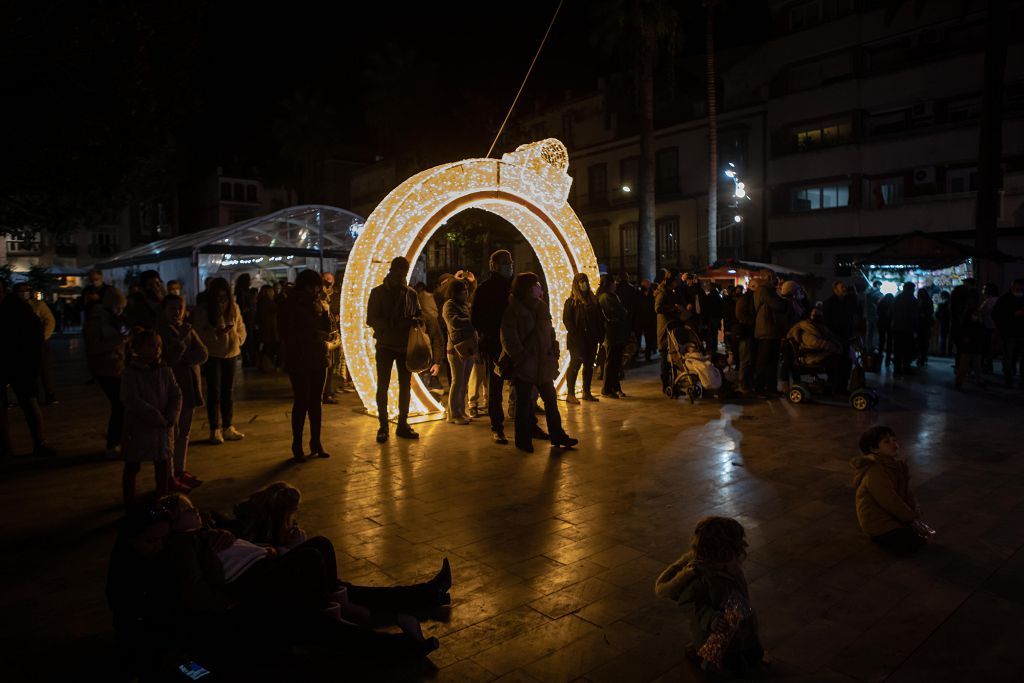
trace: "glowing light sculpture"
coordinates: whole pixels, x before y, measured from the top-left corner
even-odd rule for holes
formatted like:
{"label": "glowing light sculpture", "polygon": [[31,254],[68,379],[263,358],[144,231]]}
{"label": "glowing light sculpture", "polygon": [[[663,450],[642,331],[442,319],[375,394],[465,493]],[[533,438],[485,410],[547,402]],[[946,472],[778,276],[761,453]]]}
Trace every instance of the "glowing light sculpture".
{"label": "glowing light sculpture", "polygon": [[[433,234],[452,216],[467,209],[476,208],[492,212],[518,228],[537,255],[547,281],[549,304],[562,355],[556,387],[561,391],[569,358],[561,315],[562,306],[570,292],[573,275],[584,271],[595,284],[599,276],[596,256],[582,224],[567,201],[572,180],[568,173],[568,152],[561,142],[552,138],[519,147],[498,159],[470,159],[438,166],[416,174],[394,189],[374,210],[359,233],[348,259],[342,290],[341,336],[347,364],[362,403],[371,415],[376,415],[376,385],[375,348],[372,329],[366,326],[366,308],[371,288],[382,283],[392,258],[403,255],[414,265]],[[445,409],[430,393],[417,376],[413,377],[410,413],[413,422],[441,418]],[[393,372],[389,393],[389,418],[397,415],[397,372]]]}

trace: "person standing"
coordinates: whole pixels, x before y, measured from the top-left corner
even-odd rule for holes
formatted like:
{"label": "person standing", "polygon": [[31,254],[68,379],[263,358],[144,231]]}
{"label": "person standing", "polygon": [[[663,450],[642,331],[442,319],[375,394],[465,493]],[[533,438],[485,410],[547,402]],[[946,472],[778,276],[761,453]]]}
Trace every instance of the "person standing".
{"label": "person standing", "polygon": [[269,285],[264,285],[260,290],[257,305],[256,321],[258,332],[260,348],[259,347],[260,359],[259,366],[261,370],[272,371],[279,366],[280,338],[278,323],[279,310],[275,288]]}
{"label": "person standing", "polygon": [[421,310],[421,319],[431,344],[433,364],[428,370],[420,374],[426,386],[433,392],[443,393],[443,388],[439,379],[440,371],[440,360],[445,357],[445,342],[440,328],[443,323],[440,319],[440,312],[437,308],[433,293],[426,290],[425,284],[421,282],[413,288],[417,293],[417,300]]}
{"label": "person standing", "polygon": [[8,293],[7,281],[0,276],[0,362],[0,418],[0,456],[13,455],[10,435],[6,386],[11,386],[25,417],[33,443],[33,456],[54,456],[56,451],[44,443],[43,422],[37,399],[40,364],[42,360],[43,336],[42,326],[39,319],[25,301]]}
{"label": "person standing", "polygon": [[1000,297],[998,287],[993,283],[986,283],[983,288],[978,314],[985,331],[982,341],[981,363],[984,373],[994,373],[993,358],[993,348],[996,330],[993,315],[993,310]]}
{"label": "person standing", "polygon": [[86,277],[88,283],[83,289],[80,301],[82,310],[81,312],[84,317],[82,324],[84,327],[84,320],[87,320],[93,308],[101,305],[103,295],[110,286],[104,283],[102,271],[95,269],[89,271]]}
{"label": "person standing", "polygon": [[536,275],[528,272],[518,274],[512,283],[509,303],[502,316],[500,335],[503,355],[509,358],[514,367],[514,381],[518,404],[515,417],[515,446],[528,453],[533,453],[532,440],[536,425],[536,415],[533,409],[533,393],[535,389],[544,403],[546,421],[552,447],[572,448],[579,441],[568,436],[563,429],[553,382],[558,372],[558,345],[547,304],[543,299],[543,290]]}
{"label": "person standing", "polygon": [[421,311],[415,291],[406,284],[410,266],[406,258],[399,256],[391,261],[389,271],[382,284],[373,288],[369,296],[366,324],[373,328],[376,345],[376,363],[377,375],[376,398],[379,426],[376,438],[378,443],[385,443],[389,437],[388,392],[392,374],[392,367],[397,366],[399,388],[399,412],[396,436],[407,439],[418,439],[419,435],[407,424],[411,395],[411,374],[406,362],[409,332],[412,327],[421,323]]}
{"label": "person standing", "polygon": [[959,355],[956,346],[959,342],[961,326],[965,323],[968,309],[977,309],[980,305],[980,298],[975,279],[970,277],[964,279],[961,283],[953,288],[950,299],[950,337],[951,351],[955,359]]}
{"label": "person standing", "polygon": [[130,329],[138,328],[154,330],[161,317],[162,302],[166,294],[166,289],[158,271],[154,270],[143,271],[139,278],[140,291],[132,295],[128,300],[126,312],[126,323]]}
{"label": "person standing", "polygon": [[245,436],[233,426],[233,393],[236,365],[247,336],[247,329],[238,305],[232,298],[229,283],[223,278],[215,278],[209,285],[203,309],[197,310],[194,319],[195,330],[209,351],[209,358],[204,366],[206,406],[210,430],[209,443],[222,444],[225,440],[232,441],[241,440]]}
{"label": "person standing", "polygon": [[111,411],[106,434],[106,451],[109,458],[115,456],[122,440],[124,415],[124,406],[121,399],[121,378],[126,367],[128,330],[123,315],[127,300],[117,288],[109,287],[104,290],[101,305],[90,307],[90,313],[84,327],[85,349],[89,370],[110,402]]}
{"label": "person standing", "polygon": [[914,295],[915,287],[913,283],[907,282],[903,286],[901,294],[895,298],[892,308],[892,331],[894,338],[895,368],[895,374],[902,374],[910,372],[910,364],[914,354],[914,336],[918,318],[919,305]]}
{"label": "person standing", "polygon": [[310,457],[329,458],[330,454],[323,447],[321,438],[322,416],[322,401],[329,363],[329,345],[341,334],[333,324],[320,274],[308,268],[298,275],[294,291],[279,310],[279,329],[283,335],[284,365],[294,393],[291,413],[292,459],[301,462],[306,458],[303,449],[303,433],[307,416],[310,424]]}
{"label": "person standing", "polygon": [[650,362],[652,354],[656,351],[658,345],[657,338],[657,314],[655,308],[655,287],[651,281],[645,278],[641,281],[637,299],[637,309],[634,326],[638,347],[642,338],[645,358],[645,362]]}
{"label": "person standing", "polygon": [[948,347],[950,327],[950,307],[949,303],[950,297],[950,293],[944,290],[939,293],[940,301],[935,310],[935,317],[938,327],[938,355],[943,357],[948,355]]}
{"label": "person standing", "polygon": [[883,295],[881,291],[882,282],[876,279],[867,290],[865,294],[864,311],[864,316],[866,323],[866,329],[865,350],[872,353],[876,348],[878,326],[878,318],[877,307]]}
{"label": "person standing", "polygon": [[720,285],[715,282],[710,282],[701,305],[704,328],[704,341],[708,354],[718,353],[719,343],[719,337],[722,326],[724,301],[720,292]]}
{"label": "person standing", "polygon": [[740,391],[745,393],[752,392],[754,388],[754,371],[756,360],[756,309],[754,305],[754,295],[758,288],[760,281],[755,279],[750,281],[746,290],[740,292],[735,304],[737,346],[739,357],[738,363],[740,384]]}
{"label": "person standing", "polygon": [[163,301],[162,317],[156,326],[162,342],[162,356],[164,364],[172,371],[181,393],[182,402],[174,437],[171,488],[176,491],[186,493],[202,484],[201,480],[187,470],[187,454],[195,408],[203,405],[202,386],[199,367],[208,361],[208,350],[192,326],[185,319],[186,306],[183,298],[170,293]]}
{"label": "person standing", "polygon": [[37,392],[45,405],[52,405],[57,403],[52,381],[52,362],[49,341],[57,327],[55,318],[48,304],[35,296],[35,292],[31,289],[27,283],[19,283],[15,288],[15,293],[23,300],[27,302],[40,322],[42,328],[43,340],[40,361],[40,387],[41,391]]}
{"label": "person standing", "polygon": [[665,270],[664,276],[655,293],[655,308],[657,316],[657,326],[658,346],[661,359],[660,373],[663,390],[669,386],[671,379],[671,367],[668,352],[668,336],[673,333],[676,326],[683,324],[694,315],[693,305],[686,303],[681,292],[681,282],[678,270]]}
{"label": "person standing", "polygon": [[488,384],[487,395],[488,414],[494,443],[508,444],[504,431],[504,382],[495,369],[502,350],[500,331],[503,315],[508,305],[514,268],[511,253],[502,249],[492,253],[489,260],[490,276],[477,287],[471,306],[471,322],[480,337],[479,348],[484,360]]}
{"label": "person standing", "polygon": [[447,331],[447,356],[450,369],[451,382],[447,406],[447,423],[465,425],[472,421],[466,413],[466,398],[470,376],[477,353],[477,334],[472,324],[469,302],[469,289],[467,281],[463,279],[453,279],[447,288],[448,298],[444,305],[442,314]]}
{"label": "person standing", "polygon": [[599,401],[592,393],[592,383],[597,347],[604,337],[604,318],[596,296],[592,292],[587,274],[581,272],[574,276],[570,295],[564,303],[562,320],[567,332],[567,345],[570,356],[570,362],[567,373],[567,403],[576,405],[580,402],[575,393],[577,379],[582,368],[583,378],[583,401]]}
{"label": "person standing", "polygon": [[1003,355],[1002,368],[1006,387],[1011,388],[1019,363],[1018,387],[1024,389],[1024,278],[1017,278],[1012,283],[1009,291],[1001,296],[994,307],[992,316],[1003,343]]}
{"label": "person standing", "polygon": [[323,273],[322,278],[323,298],[327,307],[331,330],[339,330],[339,334],[331,336],[333,341],[329,342],[327,351],[329,359],[325,384],[323,390],[322,402],[328,404],[338,404],[334,383],[341,365],[340,322],[340,286],[335,288],[335,276],[331,273]]}
{"label": "person standing", "polygon": [[927,364],[930,347],[932,330],[935,320],[933,301],[928,291],[923,288],[917,291],[918,305],[918,315],[916,328],[917,354],[917,363],[920,368]]}
{"label": "person standing", "polygon": [[894,361],[892,323],[892,310],[895,299],[894,294],[888,293],[883,295],[879,302],[876,310],[878,319],[877,326],[879,337],[879,353],[884,354],[885,364],[892,366]]}
{"label": "person standing", "polygon": [[786,300],[778,295],[774,282],[770,279],[764,279],[760,283],[753,296],[755,315],[756,360],[754,374],[754,389],[762,397],[770,397],[778,394],[778,370],[781,348],[781,341],[788,331],[786,327],[788,320],[787,313],[790,307]]}
{"label": "person standing", "polygon": [[604,384],[602,390],[602,396],[615,399],[626,396],[621,387],[622,365],[625,348],[629,340],[631,324],[628,310],[617,295],[617,284],[614,278],[609,275],[602,275],[597,294],[598,303],[605,320],[606,363],[604,373]]}

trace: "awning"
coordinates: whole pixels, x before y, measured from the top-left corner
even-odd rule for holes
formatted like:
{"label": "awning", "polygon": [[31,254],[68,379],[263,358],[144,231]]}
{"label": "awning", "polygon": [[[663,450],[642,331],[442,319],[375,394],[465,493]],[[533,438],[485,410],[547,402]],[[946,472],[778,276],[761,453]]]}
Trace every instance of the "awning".
{"label": "awning", "polygon": [[857,260],[856,266],[897,266],[904,265],[910,268],[920,268],[926,270],[941,270],[964,263],[967,259],[985,257],[1002,262],[1015,261],[1019,258],[1000,252],[989,254],[982,254],[972,247],[945,239],[920,231],[915,231],[896,238]]}

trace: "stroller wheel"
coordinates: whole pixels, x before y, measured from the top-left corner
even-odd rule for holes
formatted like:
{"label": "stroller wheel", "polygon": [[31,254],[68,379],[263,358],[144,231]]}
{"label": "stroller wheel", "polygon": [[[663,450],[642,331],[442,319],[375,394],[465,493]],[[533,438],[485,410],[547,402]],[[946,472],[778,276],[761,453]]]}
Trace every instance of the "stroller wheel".
{"label": "stroller wheel", "polygon": [[858,411],[863,411],[871,407],[871,398],[867,393],[861,392],[855,392],[850,399],[850,403],[853,408]]}

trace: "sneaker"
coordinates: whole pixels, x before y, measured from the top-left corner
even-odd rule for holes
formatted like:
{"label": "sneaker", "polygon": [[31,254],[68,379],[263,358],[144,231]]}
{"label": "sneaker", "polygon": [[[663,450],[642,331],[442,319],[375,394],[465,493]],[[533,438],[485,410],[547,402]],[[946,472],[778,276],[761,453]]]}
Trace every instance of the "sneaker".
{"label": "sneaker", "polygon": [[231,426],[223,430],[223,438],[228,441],[238,441],[243,439],[245,435],[238,431],[232,426]]}
{"label": "sneaker", "polygon": [[447,422],[450,424],[463,425],[467,425],[471,423],[471,421],[468,417],[461,416],[456,417],[448,418]]}
{"label": "sneaker", "polygon": [[212,444],[224,444],[224,437],[221,429],[217,429],[212,429],[210,433],[209,442]]}

